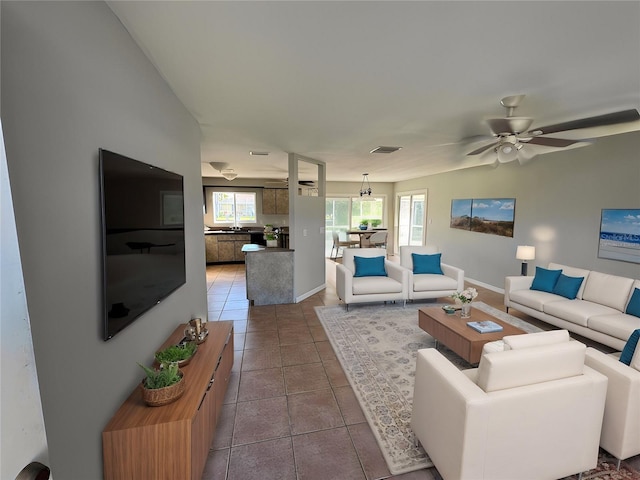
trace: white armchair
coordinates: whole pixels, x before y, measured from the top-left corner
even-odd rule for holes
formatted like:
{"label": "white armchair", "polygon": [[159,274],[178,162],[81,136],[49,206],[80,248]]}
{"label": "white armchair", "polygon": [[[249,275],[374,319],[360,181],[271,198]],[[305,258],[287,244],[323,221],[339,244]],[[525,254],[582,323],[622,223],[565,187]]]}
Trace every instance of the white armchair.
{"label": "white armchair", "polygon": [[483,354],[478,368],[461,371],[435,349],[418,350],[411,425],[417,440],[422,444],[441,476],[446,480],[483,479],[499,480],[528,479],[557,479],[596,467],[607,386],[607,377],[584,365],[585,345],[575,341]]}
{"label": "white armchair", "polygon": [[619,361],[619,354],[608,355],[590,347],[586,353],[586,365],[607,376],[609,381],[608,386],[600,445],[604,449],[619,459],[618,468],[621,460],[640,454],[640,351],[636,351],[630,367]]}
{"label": "white armchair", "polygon": [[440,253],[435,246],[426,245],[424,246],[400,246],[400,265],[408,271],[408,299],[411,300],[440,298],[450,296],[457,291],[464,291],[464,270],[444,263],[440,264],[443,274],[415,274],[412,254],[425,255],[430,255]]}
{"label": "white armchair", "polygon": [[[338,296],[347,305],[355,303],[390,301],[407,301],[407,271],[399,265],[389,261],[380,249],[345,249],[343,253],[342,264],[336,264],[336,288]],[[367,276],[355,277],[356,269],[354,256],[369,258],[376,257],[383,257],[384,267],[388,276]]]}

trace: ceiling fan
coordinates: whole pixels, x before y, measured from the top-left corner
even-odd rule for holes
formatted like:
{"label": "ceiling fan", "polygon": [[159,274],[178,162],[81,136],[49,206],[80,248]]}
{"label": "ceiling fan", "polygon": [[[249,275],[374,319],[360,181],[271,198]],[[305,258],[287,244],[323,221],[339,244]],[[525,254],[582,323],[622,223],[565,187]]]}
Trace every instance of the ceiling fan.
{"label": "ceiling fan", "polygon": [[588,139],[577,140],[549,137],[547,135],[582,129],[606,126],[636,121],[640,119],[640,115],[636,109],[624,110],[607,114],[584,118],[552,125],[530,129],[534,119],[530,117],[524,117],[514,116],[514,112],[525,95],[516,95],[503,98],[500,103],[508,110],[505,118],[490,118],[486,120],[495,140],[491,143],[470,152],[466,155],[479,155],[487,152],[491,149],[496,153],[498,163],[505,163],[518,160],[521,165],[541,152],[536,150],[534,146],[557,148],[563,148],[578,144],[588,145]]}
{"label": "ceiling fan", "polygon": [[[275,185],[287,187],[289,184],[289,178],[283,179],[269,180],[265,181],[265,185]],[[316,182],[312,180],[299,180],[298,183],[300,186],[312,188],[316,188]]]}

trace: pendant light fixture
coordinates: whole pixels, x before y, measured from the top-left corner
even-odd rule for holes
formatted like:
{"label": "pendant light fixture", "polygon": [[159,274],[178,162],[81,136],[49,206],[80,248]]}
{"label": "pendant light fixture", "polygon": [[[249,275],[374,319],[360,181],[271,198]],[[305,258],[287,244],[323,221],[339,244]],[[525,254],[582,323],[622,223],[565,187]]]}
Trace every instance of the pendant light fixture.
{"label": "pendant light fixture", "polygon": [[[372,190],[370,186],[368,177],[368,173],[363,173],[363,177],[361,187],[359,192],[360,196],[360,197],[367,196],[371,196]],[[366,183],[366,187],[365,189],[365,185]]]}

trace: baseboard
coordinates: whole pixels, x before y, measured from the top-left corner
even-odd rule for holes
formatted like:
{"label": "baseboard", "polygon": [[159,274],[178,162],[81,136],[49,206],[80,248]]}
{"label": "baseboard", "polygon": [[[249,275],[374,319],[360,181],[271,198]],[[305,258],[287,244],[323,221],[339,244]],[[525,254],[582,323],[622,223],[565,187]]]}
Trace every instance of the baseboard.
{"label": "baseboard", "polygon": [[499,293],[504,294],[504,290],[503,288],[499,288],[489,284],[473,279],[465,277],[465,281],[472,284],[477,285],[492,291]]}
{"label": "baseboard", "polygon": [[326,283],[324,283],[312,290],[301,295],[297,297],[296,298],[296,303],[298,303],[315,294],[325,289],[326,287]]}

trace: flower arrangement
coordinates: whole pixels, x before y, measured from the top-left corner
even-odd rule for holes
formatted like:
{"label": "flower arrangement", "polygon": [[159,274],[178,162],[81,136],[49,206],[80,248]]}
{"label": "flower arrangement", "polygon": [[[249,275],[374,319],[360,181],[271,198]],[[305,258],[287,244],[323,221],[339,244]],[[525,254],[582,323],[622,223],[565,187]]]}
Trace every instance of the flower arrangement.
{"label": "flower arrangement", "polygon": [[472,302],[478,295],[477,289],[469,287],[461,292],[454,293],[451,297],[458,300],[463,304]]}

